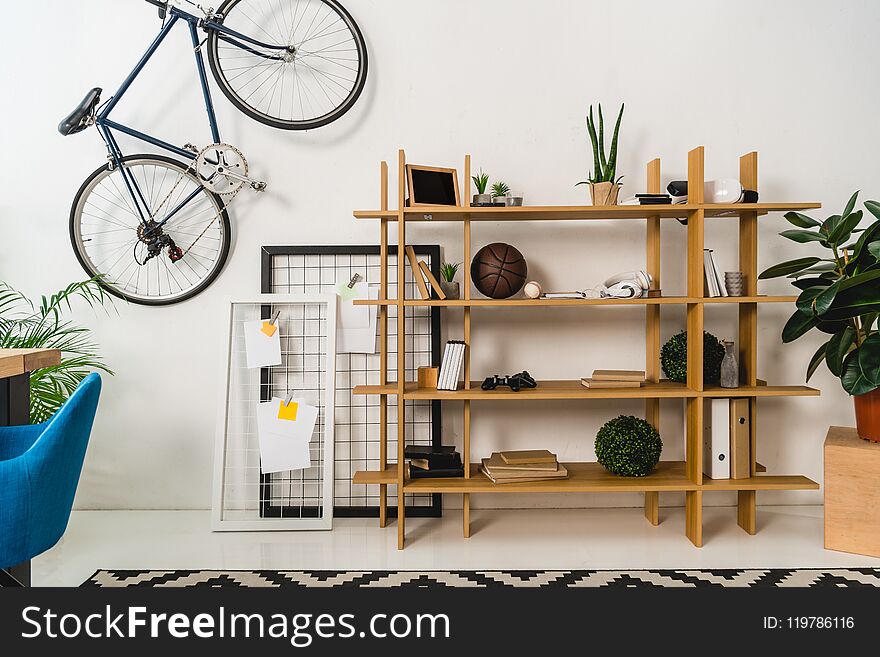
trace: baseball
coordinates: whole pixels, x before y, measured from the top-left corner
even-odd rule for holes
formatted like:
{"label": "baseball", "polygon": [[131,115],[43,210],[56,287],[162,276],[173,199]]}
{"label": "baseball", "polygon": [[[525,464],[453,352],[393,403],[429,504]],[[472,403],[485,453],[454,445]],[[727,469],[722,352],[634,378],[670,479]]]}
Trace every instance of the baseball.
{"label": "baseball", "polygon": [[540,298],[543,293],[542,287],[538,282],[534,281],[529,281],[524,287],[524,292],[526,297],[534,299]]}

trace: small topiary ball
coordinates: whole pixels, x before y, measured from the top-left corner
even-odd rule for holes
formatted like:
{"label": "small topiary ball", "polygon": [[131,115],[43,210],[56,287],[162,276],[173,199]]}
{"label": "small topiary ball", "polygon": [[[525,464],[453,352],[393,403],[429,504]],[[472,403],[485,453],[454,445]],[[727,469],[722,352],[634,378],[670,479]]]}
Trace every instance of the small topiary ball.
{"label": "small topiary ball", "polygon": [[658,462],[662,451],[662,442],[658,431],[644,419],[622,415],[607,422],[599,431],[596,438],[595,446],[598,462],[613,474],[630,477],[642,477],[651,473]]}
{"label": "small topiary ball", "polygon": [[[687,383],[687,331],[682,331],[668,340],[662,347],[660,359],[663,371],[669,380],[678,383]],[[713,335],[704,331],[703,359],[704,365],[704,383],[714,385],[720,382],[721,363],[725,354],[725,349],[719,340]]]}

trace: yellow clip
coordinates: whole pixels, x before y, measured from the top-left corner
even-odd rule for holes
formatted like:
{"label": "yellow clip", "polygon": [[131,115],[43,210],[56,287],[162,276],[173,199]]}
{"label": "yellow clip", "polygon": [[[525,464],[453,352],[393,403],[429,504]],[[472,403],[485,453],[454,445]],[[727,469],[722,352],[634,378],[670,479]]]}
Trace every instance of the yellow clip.
{"label": "yellow clip", "polygon": [[273,324],[268,321],[264,321],[262,325],[261,332],[270,337],[274,336],[277,330],[277,326]]}
{"label": "yellow clip", "polygon": [[282,400],[279,408],[278,419],[282,420],[297,421],[298,405],[295,401],[287,404]]}

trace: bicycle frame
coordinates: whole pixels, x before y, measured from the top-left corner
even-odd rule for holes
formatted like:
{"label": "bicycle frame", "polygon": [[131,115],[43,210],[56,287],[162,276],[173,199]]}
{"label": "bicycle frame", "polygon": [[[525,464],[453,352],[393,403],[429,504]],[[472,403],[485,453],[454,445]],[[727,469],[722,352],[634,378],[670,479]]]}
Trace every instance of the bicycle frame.
{"label": "bicycle frame", "polygon": [[[284,50],[288,47],[263,43],[222,25],[222,16],[201,18],[169,5],[167,19],[158,35],[134,68],[115,93],[96,116],[95,124],[107,147],[114,165],[119,167],[143,223],[151,219],[149,206],[135,179],[122,165],[123,152],[111,131],[116,131],[130,136],[189,160],[195,160],[195,153],[110,119],[110,114],[134,82],[176,24],[181,20],[185,21],[188,25],[194,50],[195,61],[209,122],[213,143],[221,143],[219,131],[198,31],[198,27],[219,33],[219,38],[251,53],[269,59],[281,59],[252,49],[248,44],[268,50]],[[159,226],[163,225],[198,195],[201,190],[196,189],[169,212]]]}

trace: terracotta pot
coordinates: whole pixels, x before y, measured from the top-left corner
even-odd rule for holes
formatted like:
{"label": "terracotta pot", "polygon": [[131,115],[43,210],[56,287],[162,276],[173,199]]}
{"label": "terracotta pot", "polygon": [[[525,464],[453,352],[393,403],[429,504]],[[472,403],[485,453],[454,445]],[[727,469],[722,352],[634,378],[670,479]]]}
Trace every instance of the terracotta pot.
{"label": "terracotta pot", "polygon": [[590,186],[592,205],[597,206],[612,206],[617,205],[620,185],[609,182],[603,182],[601,183],[591,183]]}
{"label": "terracotta pot", "polygon": [[854,396],[854,400],[857,430],[858,434],[861,438],[875,442],[880,442],[880,388],[862,395]]}

